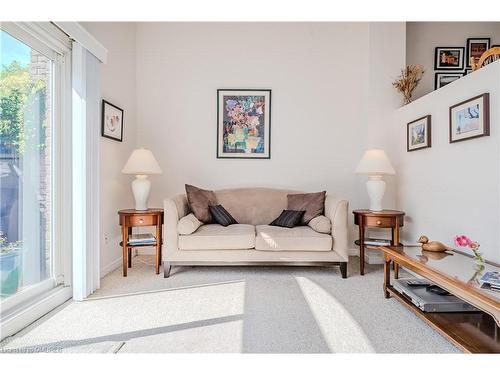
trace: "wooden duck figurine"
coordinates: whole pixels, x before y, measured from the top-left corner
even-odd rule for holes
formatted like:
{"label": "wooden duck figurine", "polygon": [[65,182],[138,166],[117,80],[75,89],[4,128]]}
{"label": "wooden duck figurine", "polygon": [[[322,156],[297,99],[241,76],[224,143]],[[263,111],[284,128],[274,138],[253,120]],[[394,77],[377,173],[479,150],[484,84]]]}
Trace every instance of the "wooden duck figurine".
{"label": "wooden duck figurine", "polygon": [[449,250],[453,250],[453,249],[438,241],[429,241],[428,237],[423,235],[419,238],[418,242],[422,244],[421,246],[423,250],[431,252],[444,252]]}

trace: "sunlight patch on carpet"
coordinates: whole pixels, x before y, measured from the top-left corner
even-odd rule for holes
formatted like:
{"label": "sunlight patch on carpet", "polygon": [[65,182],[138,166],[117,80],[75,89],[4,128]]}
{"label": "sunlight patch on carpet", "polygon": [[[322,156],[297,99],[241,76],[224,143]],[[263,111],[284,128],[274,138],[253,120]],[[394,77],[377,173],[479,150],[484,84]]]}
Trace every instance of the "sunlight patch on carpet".
{"label": "sunlight patch on carpet", "polygon": [[322,333],[331,351],[335,353],[347,353],[357,352],[374,353],[375,350],[361,327],[347,310],[330,294],[321,287],[306,277],[296,277],[297,282]]}

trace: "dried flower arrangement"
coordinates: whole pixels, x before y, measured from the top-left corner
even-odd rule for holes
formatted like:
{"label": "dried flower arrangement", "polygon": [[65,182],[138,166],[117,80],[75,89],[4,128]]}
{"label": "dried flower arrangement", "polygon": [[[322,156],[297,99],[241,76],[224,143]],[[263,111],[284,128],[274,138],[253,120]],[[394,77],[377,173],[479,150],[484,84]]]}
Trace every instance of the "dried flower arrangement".
{"label": "dried flower arrangement", "polygon": [[414,90],[417,86],[421,79],[424,72],[423,65],[408,65],[407,67],[401,70],[401,74],[392,84],[395,89],[403,94],[404,100],[405,105],[412,101],[412,94]]}

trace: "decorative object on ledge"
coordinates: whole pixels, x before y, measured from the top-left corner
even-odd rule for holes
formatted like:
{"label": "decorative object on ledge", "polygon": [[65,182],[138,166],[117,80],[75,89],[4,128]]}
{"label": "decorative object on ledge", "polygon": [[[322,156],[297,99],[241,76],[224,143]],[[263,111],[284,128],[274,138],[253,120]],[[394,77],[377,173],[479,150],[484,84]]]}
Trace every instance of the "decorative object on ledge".
{"label": "decorative object on ledge", "polygon": [[474,59],[479,59],[489,48],[490,50],[491,38],[485,38],[475,37],[473,38],[468,38],[466,46],[467,46],[467,67],[472,67],[472,62],[477,61]]}
{"label": "decorative object on ledge", "polygon": [[435,74],[435,78],[434,89],[436,90],[447,85],[448,84],[463,77],[466,74],[463,72],[436,72]]}
{"label": "decorative object on ledge", "polygon": [[413,151],[425,148],[431,148],[431,115],[428,115],[413,121],[407,124],[407,152]]}
{"label": "decorative object on ledge", "polygon": [[464,47],[435,47],[434,68],[436,70],[464,70]]}
{"label": "decorative object on ledge", "polygon": [[496,61],[500,59],[500,46],[496,46],[489,49],[482,54],[480,58],[475,58],[474,56],[470,61],[471,69],[468,70],[474,71],[479,69],[484,66]]}
{"label": "decorative object on ledge", "polygon": [[417,86],[421,79],[424,72],[423,65],[409,65],[405,68],[401,70],[401,74],[392,84],[395,89],[399,92],[403,94],[404,106],[412,101],[412,94],[414,90]]}
{"label": "decorative object on ledge", "polygon": [[267,159],[270,159],[271,89],[218,89],[217,94],[217,158]]}
{"label": "decorative object on ledge", "polygon": [[123,120],[124,110],[110,103],[105,100],[102,100],[102,113],[101,136],[121,142],[122,142],[123,138]]}
{"label": "decorative object on ledge", "polygon": [[450,143],[457,142],[473,138],[485,136],[489,136],[489,93],[484,93],[484,94],[477,96],[452,106],[449,110],[450,132]]}
{"label": "decorative object on ledge", "polygon": [[423,235],[419,238],[418,242],[421,243],[422,250],[432,252],[444,252],[450,250],[454,250],[454,249],[438,241],[430,241],[428,237],[424,235]]}

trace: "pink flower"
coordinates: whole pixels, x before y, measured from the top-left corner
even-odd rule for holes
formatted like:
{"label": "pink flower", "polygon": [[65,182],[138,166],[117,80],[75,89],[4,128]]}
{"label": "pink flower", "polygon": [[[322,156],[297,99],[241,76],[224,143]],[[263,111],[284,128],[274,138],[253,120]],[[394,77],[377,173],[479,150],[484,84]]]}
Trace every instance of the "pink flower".
{"label": "pink flower", "polygon": [[470,245],[472,241],[471,240],[471,239],[464,235],[460,235],[455,237],[455,245],[461,247],[466,247]]}
{"label": "pink flower", "polygon": [[473,250],[477,250],[479,248],[480,244],[478,242],[472,241],[474,242],[471,242],[468,246]]}

